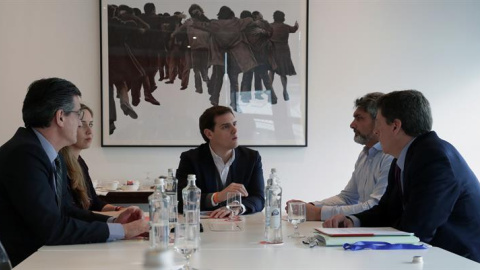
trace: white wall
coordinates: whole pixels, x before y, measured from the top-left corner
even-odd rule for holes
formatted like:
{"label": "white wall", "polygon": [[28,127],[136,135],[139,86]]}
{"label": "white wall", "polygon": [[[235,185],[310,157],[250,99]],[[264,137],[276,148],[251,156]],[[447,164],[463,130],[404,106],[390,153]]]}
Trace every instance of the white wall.
{"label": "white wall", "polygon": [[[354,99],[370,91],[388,91],[411,88],[421,90],[431,102],[435,130],[459,149],[476,174],[480,176],[480,129],[478,125],[480,92],[480,1],[322,1],[310,0],[308,110],[308,136],[309,144],[307,148],[258,148],[262,155],[265,175],[271,167],[277,167],[283,183],[285,200],[292,197],[310,200],[336,194],[347,182],[361,146],[354,143],[349,125],[352,117]],[[22,124],[21,109],[27,86],[35,79],[54,76],[65,78],[75,83],[83,93],[83,100],[95,110],[96,129],[94,134],[97,139],[90,150],[83,153],[89,165],[93,178],[101,180],[112,179],[144,179],[146,171],[164,174],[169,167],[177,168],[180,153],[187,148],[101,148],[100,143],[100,87],[99,4],[97,0],[49,0],[37,1],[1,0],[0,5],[0,144],[5,143]]]}

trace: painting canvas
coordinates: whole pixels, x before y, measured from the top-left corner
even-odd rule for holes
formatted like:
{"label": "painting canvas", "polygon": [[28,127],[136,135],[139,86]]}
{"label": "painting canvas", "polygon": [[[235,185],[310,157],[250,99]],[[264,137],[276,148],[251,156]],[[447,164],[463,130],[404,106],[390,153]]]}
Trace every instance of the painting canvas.
{"label": "painting canvas", "polygon": [[198,118],[206,108],[218,105],[231,107],[237,120],[239,144],[249,146],[307,146],[307,62],[308,0],[286,1],[278,0],[170,1],[112,0],[100,0],[101,26],[102,114],[102,146],[195,146],[203,142],[198,126]]}

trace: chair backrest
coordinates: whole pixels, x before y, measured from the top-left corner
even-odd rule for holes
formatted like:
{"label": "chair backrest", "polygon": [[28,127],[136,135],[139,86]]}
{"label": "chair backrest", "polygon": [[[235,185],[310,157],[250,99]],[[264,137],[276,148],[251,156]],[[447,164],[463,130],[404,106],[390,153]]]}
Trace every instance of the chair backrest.
{"label": "chair backrest", "polygon": [[5,250],[3,246],[0,241],[0,270],[11,270],[12,268],[8,255]]}

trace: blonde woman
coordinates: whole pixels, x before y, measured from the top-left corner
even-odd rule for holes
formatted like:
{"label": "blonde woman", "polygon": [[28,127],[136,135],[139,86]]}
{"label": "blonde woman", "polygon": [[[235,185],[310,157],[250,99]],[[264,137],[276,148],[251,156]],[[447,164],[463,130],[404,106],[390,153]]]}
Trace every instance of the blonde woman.
{"label": "blonde woman", "polygon": [[77,142],[70,146],[64,147],[60,152],[63,156],[66,162],[67,168],[67,172],[69,183],[69,191],[73,198],[73,202],[77,207],[94,211],[117,211],[123,208],[121,207],[108,204],[99,199],[94,188],[89,174],[89,170],[87,165],[80,155],[81,151],[90,147],[93,138],[93,134],[92,130],[93,126],[93,111],[87,106],[81,103],[81,110],[84,111],[84,115],[81,121],[83,125],[77,129]]}

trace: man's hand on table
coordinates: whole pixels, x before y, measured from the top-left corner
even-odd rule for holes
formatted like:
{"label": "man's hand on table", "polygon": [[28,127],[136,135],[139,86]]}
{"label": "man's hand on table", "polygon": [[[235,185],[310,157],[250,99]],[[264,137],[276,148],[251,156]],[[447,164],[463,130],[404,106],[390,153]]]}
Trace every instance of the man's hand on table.
{"label": "man's hand on table", "polygon": [[338,214],[329,219],[328,219],[323,223],[323,227],[328,228],[344,228],[355,227],[352,225],[354,225],[351,219],[347,218],[346,216],[342,214]]}
{"label": "man's hand on table", "polygon": [[129,223],[123,224],[122,225],[124,229],[125,235],[125,239],[128,239],[136,237],[148,232],[150,228],[149,222],[143,219],[138,219],[140,220],[133,221]]}
{"label": "man's hand on table", "polygon": [[231,213],[232,212],[225,207],[221,207],[211,212],[209,216],[211,218],[223,218],[229,216]]}
{"label": "man's hand on table", "polygon": [[125,234],[125,239],[128,239],[136,237],[149,231],[150,227],[149,223],[144,218],[144,214],[142,210],[136,206],[131,206],[124,209],[123,210],[116,219],[114,223],[119,223],[123,226]]}
{"label": "man's hand on table", "polygon": [[303,201],[295,199],[293,199],[286,202],[285,210],[288,214],[288,204],[291,202],[304,202],[306,205],[306,220],[309,221],[320,221],[321,219],[321,207],[318,207],[314,205],[311,203],[307,203]]}
{"label": "man's hand on table", "polygon": [[115,221],[115,223],[119,223],[124,224],[144,218],[144,216],[143,212],[139,207],[135,206],[130,206],[126,208],[118,215],[118,216]]}

